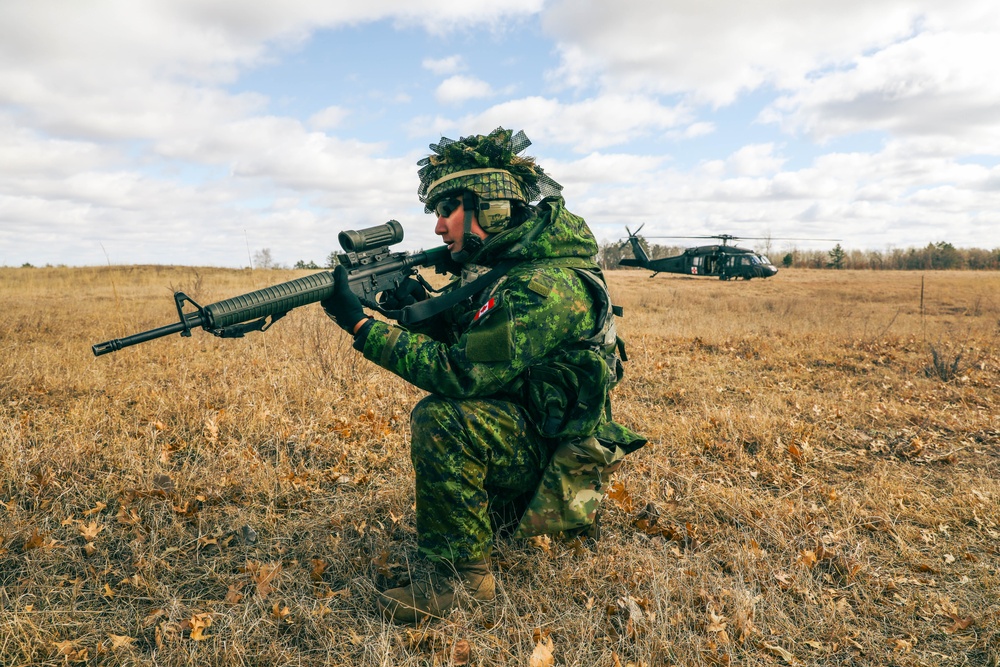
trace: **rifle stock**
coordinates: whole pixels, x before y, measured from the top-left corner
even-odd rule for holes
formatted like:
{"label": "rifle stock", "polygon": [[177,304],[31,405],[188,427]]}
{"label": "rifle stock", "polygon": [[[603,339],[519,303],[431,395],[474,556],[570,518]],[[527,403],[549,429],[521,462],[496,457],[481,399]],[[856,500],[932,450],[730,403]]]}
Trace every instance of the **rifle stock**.
{"label": "rifle stock", "polygon": [[[200,327],[219,337],[228,338],[241,337],[252,331],[264,331],[292,309],[330,298],[334,291],[334,275],[332,271],[324,271],[203,306],[199,305],[181,291],[174,294],[179,322],[140,333],[92,345],[93,355],[98,356],[175,333],[190,337],[192,328]],[[408,277],[416,275],[419,267],[434,267],[438,273],[457,272],[445,245],[420,253],[390,252],[389,246],[402,240],[403,230],[398,221],[392,220],[385,224],[361,230],[341,232],[338,239],[345,253],[336,255],[337,260],[347,270],[350,287],[364,305],[385,313],[377,303],[378,294],[397,287]],[[183,313],[184,303],[189,303],[196,308],[195,312]]]}

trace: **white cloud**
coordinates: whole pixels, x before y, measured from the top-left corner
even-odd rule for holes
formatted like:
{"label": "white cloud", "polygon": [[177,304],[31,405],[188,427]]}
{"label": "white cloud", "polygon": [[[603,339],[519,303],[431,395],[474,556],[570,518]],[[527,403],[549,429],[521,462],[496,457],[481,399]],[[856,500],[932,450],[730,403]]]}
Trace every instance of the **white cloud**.
{"label": "white cloud", "polygon": [[692,139],[709,135],[714,133],[717,129],[716,124],[711,122],[700,121],[692,123],[684,129],[680,134],[681,137],[687,139]]}
{"label": "white cloud", "polygon": [[[543,0],[509,0],[503,3],[482,4],[451,0],[378,0],[374,2],[329,2],[325,0],[287,0],[283,2],[205,2],[198,0],[127,2],[112,0],[93,0],[84,4],[66,3],[59,0],[34,0],[29,3],[0,3],[0,65],[7,67],[16,63],[36,71],[75,68],[82,76],[88,72],[87,63],[101,63],[110,71],[159,69],[169,75],[208,81],[229,80],[236,72],[236,68],[271,56],[270,48],[297,48],[315,29],[343,27],[388,19],[407,25],[419,25],[432,32],[446,31],[455,25],[474,26],[492,24],[535,14],[542,9]],[[101,70],[85,77],[97,82],[109,73]]]}
{"label": "white cloud", "polygon": [[549,81],[577,91],[597,91],[595,99],[628,91],[679,97],[692,117],[667,133],[678,138],[718,129],[709,121],[696,118],[701,104],[731,105],[749,91],[778,90],[783,94],[759,116],[795,139],[824,141],[861,134],[883,136],[881,151],[819,155],[807,167],[789,169],[772,147],[748,145],[724,158],[703,161],[694,170],[649,172],[633,187],[612,186],[590,190],[586,204],[603,226],[606,215],[628,213],[629,224],[676,224],[688,230],[718,224],[717,232],[760,234],[762,224],[803,226],[814,236],[830,236],[831,229],[850,244],[877,247],[912,239],[946,235],[964,245],[1000,246],[1000,234],[986,223],[1000,217],[995,169],[963,163],[966,155],[1000,156],[1000,85],[993,63],[1000,59],[1000,7],[984,0],[962,0],[947,6],[920,0],[871,3],[860,0],[821,4],[783,0],[752,4],[631,2],[613,5],[593,0],[564,0],[549,6],[544,18],[545,29],[559,41],[560,66],[549,74]]}
{"label": "white cloud", "polygon": [[495,93],[491,86],[486,82],[474,77],[456,75],[448,78],[439,85],[435,92],[435,97],[438,102],[444,105],[452,105],[461,104],[473,99],[492,97]]}
{"label": "white cloud", "polygon": [[477,114],[463,118],[457,124],[462,127],[495,127],[499,125],[523,130],[538,144],[553,143],[570,147],[576,152],[588,152],[645,138],[657,137],[689,121],[691,112],[684,106],[665,106],[653,98],[636,95],[618,95],[611,94],[572,102],[563,102],[555,98],[531,97],[503,102]]}
{"label": "white cloud", "polygon": [[298,48],[314,31],[388,18],[438,29],[457,21],[467,26],[488,25],[506,18],[530,15],[540,10],[542,0],[519,0],[481,7],[453,0],[385,0],[367,3],[333,3],[316,0],[292,0],[288,2],[208,3],[190,0],[133,3],[98,0],[84,4],[68,4],[55,0],[37,0],[28,4],[0,3],[0,105],[14,105],[26,111],[26,121],[47,128],[100,136],[157,135],[157,126],[192,115],[208,117],[249,114],[266,101],[259,95],[229,96],[211,87],[234,81],[241,69],[270,60]]}
{"label": "white cloud", "polygon": [[[1000,246],[1000,115],[1000,81],[992,71],[1000,53],[1000,6],[985,0],[957,0],[945,6],[931,0],[723,3],[574,0],[522,0],[490,5],[452,0],[377,0],[365,4],[299,0],[248,3],[175,0],[64,2],[0,3],[0,263],[119,262],[245,263],[246,245],[275,249],[277,262],[323,258],[334,246],[337,229],[368,226],[396,216],[408,226],[407,242],[426,247],[435,240],[415,199],[414,165],[426,141],[504,126],[525,130],[535,143],[530,150],[565,188],[572,208],[612,235],[646,221],[651,229],[760,235],[771,227],[845,238],[845,246],[924,243],[944,232],[958,245]],[[250,90],[233,85],[246,70],[307,57],[309,41],[342,37],[361,26],[393,43],[421,27],[436,38],[455,38],[457,28],[492,40],[508,66],[505,39],[526,19],[540,16],[544,26],[531,62],[549,70],[549,88],[512,94],[458,42],[442,42],[426,53],[385,49],[386,72],[402,61],[421,63],[420,82],[380,77],[376,92],[359,72],[349,95],[323,100],[295,116],[284,96],[295,97],[296,81]],[[866,149],[832,151],[814,143],[875,132]],[[378,97],[397,115],[369,114],[359,101]],[[740,105],[752,90],[754,110],[768,124],[754,127]],[[707,106],[729,105],[739,113],[704,115]],[[431,97],[428,77],[447,77]],[[716,152],[674,160],[694,148]],[[767,105],[771,90],[781,97]]]}
{"label": "white cloud", "polygon": [[312,115],[309,120],[309,126],[317,130],[325,130],[337,128],[351,112],[350,110],[339,106],[329,106]]}
{"label": "white cloud", "polygon": [[453,74],[466,69],[464,58],[459,55],[454,55],[439,59],[425,58],[422,62],[422,66],[426,69],[437,75],[446,75]]}
{"label": "white cloud", "polygon": [[611,185],[624,186],[631,186],[645,181],[647,175],[658,172],[668,160],[664,157],[658,155],[608,154],[595,152],[575,160],[565,161],[555,159],[539,158],[539,162],[547,172],[558,182],[564,184],[572,184],[572,192],[567,194],[572,199],[578,196],[584,197],[595,188]]}
{"label": "white cloud", "polygon": [[[871,249],[917,245],[946,240],[961,246],[990,248],[1000,246],[1000,189],[988,189],[999,169],[958,162],[946,156],[919,153],[907,142],[892,142],[876,154],[836,153],[821,156],[805,168],[750,175],[738,173],[731,168],[747,160],[746,151],[738,151],[723,160],[703,163],[697,171],[680,171],[667,164],[659,169],[649,166],[635,183],[589,183],[574,210],[585,216],[602,238],[619,238],[627,225],[633,229],[645,222],[647,235],[733,234],[747,237],[842,238],[845,247]],[[762,154],[769,170],[776,166],[766,149],[749,152]],[[579,190],[575,180],[566,179],[567,190]],[[801,243],[805,247],[816,247],[816,243]]]}
{"label": "white cloud", "polygon": [[775,101],[761,118],[781,122],[787,130],[804,132],[823,140],[830,137],[880,129],[895,136],[946,137],[956,142],[952,150],[1000,154],[1000,80],[995,75],[995,62],[1000,59],[1000,44],[997,33],[991,34],[922,34],[875,52],[858,57],[849,68],[822,75],[804,84],[794,92]]}
{"label": "white cloud", "polygon": [[[951,31],[957,35],[995,34],[997,11],[988,0],[958,0],[945,6],[931,0],[889,0],[876,3],[860,0],[826,3],[774,0],[752,3],[660,2],[656,0],[610,3],[599,0],[560,0],[549,7],[543,17],[546,28],[559,42],[563,62],[553,78],[574,86],[599,84],[606,89],[681,94],[717,105],[729,104],[741,93],[767,85],[794,90],[816,75],[852,62],[858,54],[886,48],[925,29],[935,32]],[[930,55],[956,59],[943,50],[935,50]],[[986,66],[994,60],[984,56],[978,60]]]}
{"label": "white cloud", "polygon": [[234,129],[234,138],[247,133],[254,135],[256,144],[240,145],[240,153],[233,156],[234,173],[239,176],[254,178],[265,178],[278,184],[295,190],[337,192],[339,197],[370,196],[378,192],[397,188],[396,184],[413,178],[413,162],[397,157],[382,158],[377,155],[378,146],[355,141],[340,140],[321,133],[307,133],[297,124],[281,119],[257,119]]}
{"label": "white cloud", "polygon": [[122,158],[117,151],[89,142],[41,136],[35,132],[18,126],[9,115],[0,114],[0,166],[0,191],[15,191],[13,183],[25,183],[30,180],[45,177],[63,178],[88,167],[112,165]]}

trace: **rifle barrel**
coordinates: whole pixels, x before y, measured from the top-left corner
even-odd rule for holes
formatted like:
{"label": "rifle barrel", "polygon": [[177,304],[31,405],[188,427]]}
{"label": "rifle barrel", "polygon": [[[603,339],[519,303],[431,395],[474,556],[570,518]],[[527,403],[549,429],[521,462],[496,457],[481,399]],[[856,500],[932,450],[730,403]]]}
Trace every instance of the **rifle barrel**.
{"label": "rifle barrel", "polygon": [[114,339],[93,345],[92,350],[94,355],[98,356],[119,350],[126,347],[142,343],[157,338],[180,332],[193,327],[202,326],[202,318],[199,313],[192,313],[185,316],[187,324],[179,322],[121,338]]}

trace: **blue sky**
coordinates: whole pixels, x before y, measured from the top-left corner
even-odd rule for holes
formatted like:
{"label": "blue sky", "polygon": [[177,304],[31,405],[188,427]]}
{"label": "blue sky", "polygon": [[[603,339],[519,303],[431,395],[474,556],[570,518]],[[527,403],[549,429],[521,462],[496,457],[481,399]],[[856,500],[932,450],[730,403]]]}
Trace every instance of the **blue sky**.
{"label": "blue sky", "polygon": [[1000,59],[1000,6],[983,0],[955,0],[944,9],[931,0],[814,2],[765,0],[759,3],[568,0],[511,0],[506,3],[418,0],[239,2],[228,0],[96,0],[86,3],[37,0],[0,5],[0,265],[168,264],[246,266],[251,252],[267,248],[278,263],[324,259],[336,246],[337,232],[399,219],[406,229],[405,249],[434,246],[433,223],[416,200],[416,162],[438,138],[488,132],[498,126],[524,130],[534,143],[528,151],[562,184],[569,208],[585,217],[601,241],[616,240],[642,223],[648,235],[724,234],[773,238],[772,252],[833,245],[785,238],[838,238],[846,249],[883,250],[946,241],[961,247],[1000,248],[1000,83],[992,65]]}

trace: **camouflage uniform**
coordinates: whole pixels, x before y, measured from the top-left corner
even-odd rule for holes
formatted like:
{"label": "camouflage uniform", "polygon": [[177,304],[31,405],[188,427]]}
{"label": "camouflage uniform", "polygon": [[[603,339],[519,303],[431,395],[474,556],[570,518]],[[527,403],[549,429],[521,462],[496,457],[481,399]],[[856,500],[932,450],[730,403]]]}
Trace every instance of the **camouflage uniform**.
{"label": "camouflage uniform", "polygon": [[[465,275],[452,283],[455,287],[474,278],[478,270],[510,258],[519,262],[492,287],[410,330],[380,322],[373,323],[355,343],[365,357],[430,393],[413,409],[411,454],[416,476],[416,515],[419,553],[435,561],[472,561],[489,557],[497,515],[518,517],[531,505],[517,532],[522,535],[557,531],[590,521],[603,492],[601,471],[646,440],[611,420],[608,392],[614,381],[604,366],[586,366],[589,353],[580,342],[592,337],[599,318],[592,285],[579,273],[586,270],[604,284],[596,263],[597,243],[583,219],[566,211],[561,197],[551,197],[538,204],[537,214],[522,224],[489,237],[484,247],[471,258]],[[578,501],[568,524],[544,497],[546,491]],[[573,385],[567,394],[559,384]]]}

